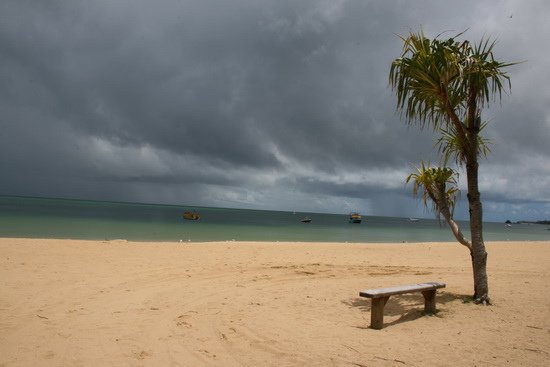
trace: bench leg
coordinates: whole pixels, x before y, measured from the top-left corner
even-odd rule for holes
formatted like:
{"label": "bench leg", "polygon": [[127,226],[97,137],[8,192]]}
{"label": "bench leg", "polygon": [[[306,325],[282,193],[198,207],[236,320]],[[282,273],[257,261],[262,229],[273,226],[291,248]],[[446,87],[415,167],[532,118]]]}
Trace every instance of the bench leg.
{"label": "bench leg", "polygon": [[372,329],[382,329],[383,325],[384,307],[388,300],[389,296],[388,297],[376,298],[372,298],[371,307],[371,325],[370,325]]}
{"label": "bench leg", "polygon": [[423,291],[422,293],[424,297],[425,301],[425,303],[424,312],[428,314],[434,314],[436,311],[436,305],[435,300],[436,290],[430,290],[428,291]]}

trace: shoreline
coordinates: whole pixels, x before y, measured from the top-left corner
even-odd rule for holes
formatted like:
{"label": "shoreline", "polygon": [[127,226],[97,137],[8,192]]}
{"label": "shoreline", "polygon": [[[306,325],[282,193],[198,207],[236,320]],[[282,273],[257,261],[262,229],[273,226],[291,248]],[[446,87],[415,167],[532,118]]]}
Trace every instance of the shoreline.
{"label": "shoreline", "polygon": [[[3,281],[0,296],[0,366],[115,365],[295,366],[428,365],[432,366],[515,365],[543,366],[550,364],[550,325],[548,307],[550,303],[550,241],[508,241],[486,242],[489,254],[488,275],[493,306],[484,307],[467,303],[473,287],[471,266],[468,251],[456,242],[393,243],[225,242],[150,242],[0,238],[0,277]],[[422,316],[423,300],[418,294],[391,297],[386,307],[383,330],[370,330],[370,300],[357,296],[362,289],[417,283],[426,281],[442,281],[448,285],[436,297],[438,312],[434,317]]]}
{"label": "shoreline", "polygon": [[[268,244],[272,245],[283,244],[325,245],[344,245],[348,244],[353,245],[412,245],[435,244],[454,244],[462,246],[458,241],[454,240],[444,241],[440,240],[410,241],[403,241],[399,242],[391,241],[386,242],[380,241],[367,242],[337,241],[305,241],[253,240],[216,240],[204,241],[182,240],[169,241],[163,240],[154,241],[152,240],[138,240],[121,238],[105,239],[58,238],[56,237],[49,238],[39,237],[0,237],[0,241],[8,240],[39,241],[62,241],[85,242],[114,243],[123,242],[139,244],[161,244],[165,245],[202,244],[225,244],[229,243],[242,244]],[[528,239],[524,240],[484,240],[485,245],[498,244],[510,244],[533,243],[550,244],[550,239],[546,240],[541,240],[537,239],[533,240]]]}

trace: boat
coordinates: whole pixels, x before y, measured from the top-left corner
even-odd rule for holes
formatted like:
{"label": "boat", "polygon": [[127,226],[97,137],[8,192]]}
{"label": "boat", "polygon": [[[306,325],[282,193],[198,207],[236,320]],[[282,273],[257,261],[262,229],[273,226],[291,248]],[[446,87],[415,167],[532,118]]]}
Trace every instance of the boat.
{"label": "boat", "polygon": [[308,218],[310,217],[306,217],[302,219],[301,222],[304,223],[311,223],[312,219]]}
{"label": "boat", "polygon": [[359,213],[355,212],[354,212],[350,214],[349,219],[349,223],[361,223],[362,219],[361,215]]}
{"label": "boat", "polygon": [[187,220],[199,220],[200,218],[200,217],[199,213],[195,212],[196,211],[190,212],[191,211],[187,211],[183,213],[183,218]]}
{"label": "boat", "polygon": [[409,218],[408,220],[411,222],[417,222],[420,220],[417,218]]}

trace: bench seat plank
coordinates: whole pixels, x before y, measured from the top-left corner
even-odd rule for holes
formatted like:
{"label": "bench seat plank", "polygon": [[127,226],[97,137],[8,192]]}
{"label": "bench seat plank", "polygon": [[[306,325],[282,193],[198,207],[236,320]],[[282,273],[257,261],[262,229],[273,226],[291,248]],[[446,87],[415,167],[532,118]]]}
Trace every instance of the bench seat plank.
{"label": "bench seat plank", "polygon": [[427,282],[425,283],[421,283],[409,285],[392,287],[373,289],[365,290],[360,292],[360,296],[370,298],[378,298],[387,297],[393,295],[409,293],[433,290],[440,288],[444,288],[446,286],[445,283],[435,282]]}

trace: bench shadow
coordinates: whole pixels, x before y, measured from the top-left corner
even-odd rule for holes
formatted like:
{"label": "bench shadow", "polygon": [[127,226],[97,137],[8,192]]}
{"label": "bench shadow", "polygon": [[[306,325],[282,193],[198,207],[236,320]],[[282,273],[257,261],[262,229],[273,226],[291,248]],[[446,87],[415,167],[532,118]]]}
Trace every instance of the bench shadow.
{"label": "bench shadow", "polygon": [[[424,298],[420,292],[408,294],[391,296],[384,308],[384,316],[401,316],[390,322],[384,322],[384,328],[390,326],[406,322],[412,321],[425,316],[424,309]],[[460,294],[444,291],[439,291],[436,295],[436,308],[442,305],[458,300],[465,301],[469,296],[464,294]],[[343,300],[342,303],[350,307],[357,308],[368,313],[370,318],[371,308],[371,298],[356,297],[348,300]],[[437,316],[438,311],[435,312]]]}

